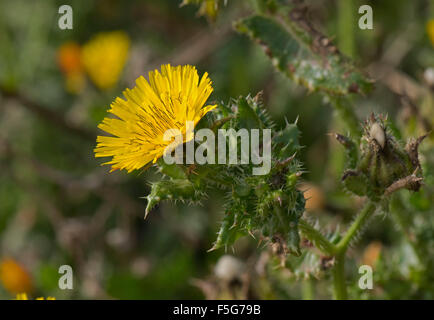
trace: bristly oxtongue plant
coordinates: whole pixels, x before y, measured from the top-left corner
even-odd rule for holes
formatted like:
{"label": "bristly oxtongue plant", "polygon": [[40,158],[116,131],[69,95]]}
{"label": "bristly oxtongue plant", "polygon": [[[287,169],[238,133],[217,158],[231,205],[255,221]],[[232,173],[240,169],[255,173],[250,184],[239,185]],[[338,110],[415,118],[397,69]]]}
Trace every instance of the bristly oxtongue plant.
{"label": "bristly oxtongue plant", "polygon": [[[286,76],[311,91],[320,92],[330,101],[351,135],[334,134],[347,151],[347,167],[342,176],[342,183],[349,192],[365,198],[366,203],[343,235],[337,230],[326,235],[304,218],[305,198],[297,186],[304,169],[296,157],[300,149],[299,140],[300,133],[295,121],[277,130],[266,112],[260,94],[231,100],[228,104],[211,105],[203,107],[212,91],[211,81],[206,73],[200,81],[195,67],[163,65],[161,71],[150,72],[149,83],[142,77],[138,79],[136,88],[123,92],[128,101],[117,98],[110,111],[121,119],[106,118],[99,127],[115,137],[100,136],[95,151],[98,157],[112,156],[112,170],[123,169],[130,171],[155,163],[161,175],[161,179],[151,184],[151,190],[147,197],[146,215],[159,203],[164,200],[199,203],[219,192],[225,195],[224,214],[216,240],[210,250],[232,246],[240,236],[250,235],[271,245],[282,266],[295,274],[312,273],[332,269],[335,299],[346,299],[345,258],[348,247],[357,237],[377,210],[388,211],[390,195],[401,189],[419,191],[423,178],[418,156],[418,146],[426,136],[408,140],[406,146],[393,135],[387,117],[371,115],[361,126],[351,106],[350,95],[368,93],[373,84],[327,38],[314,28],[307,18],[306,10],[297,6],[298,0],[287,6],[277,6],[275,1],[263,0],[258,13],[235,23],[236,29],[263,47],[275,67]],[[193,122],[196,130],[202,126],[210,129],[215,133],[220,129],[240,131],[260,129],[261,136],[264,129],[272,129],[270,171],[259,175],[252,174],[255,165],[250,161],[244,164],[218,164],[214,163],[168,164],[163,159],[164,149],[168,143],[163,137],[163,131],[176,129],[187,135],[186,121]],[[302,249],[301,243],[319,250]],[[242,154],[241,145],[237,144],[237,154]],[[259,143],[259,150],[264,151],[267,146]],[[192,140],[187,137],[180,145]],[[308,265],[305,271],[301,271],[304,264]]]}

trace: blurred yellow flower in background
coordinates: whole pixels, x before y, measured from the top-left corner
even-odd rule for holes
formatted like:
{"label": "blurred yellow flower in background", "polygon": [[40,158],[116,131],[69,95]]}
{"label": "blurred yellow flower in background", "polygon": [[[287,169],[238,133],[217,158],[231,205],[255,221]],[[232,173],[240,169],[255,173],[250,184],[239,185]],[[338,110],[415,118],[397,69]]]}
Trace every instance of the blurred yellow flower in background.
{"label": "blurred yellow flower in background", "polygon": [[0,280],[3,286],[6,290],[12,294],[17,294],[23,292],[32,292],[33,288],[31,275],[29,273],[20,263],[15,260],[11,258],[6,258],[1,260],[0,265]]}
{"label": "blurred yellow flower in background", "polygon": [[77,43],[73,42],[65,42],[58,50],[57,55],[57,59],[60,70],[64,73],[66,80],[66,88],[68,92],[74,93],[78,93],[83,89],[84,85],[84,71],[81,59],[81,48]]}
{"label": "blurred yellow flower in background", "polygon": [[[29,300],[29,299],[26,293],[19,293],[18,295],[17,293],[15,300]],[[57,300],[53,297],[50,297],[50,296],[45,299],[44,297],[39,297],[34,300]]]}
{"label": "blurred yellow flower in background", "polygon": [[112,165],[112,171],[119,169],[125,169],[129,172],[142,167],[152,161],[154,162],[164,154],[165,148],[172,142],[163,140],[164,133],[170,129],[178,129],[183,135],[184,142],[191,140],[192,136],[186,137],[186,121],[193,121],[194,125],[209,111],[215,108],[215,104],[203,107],[213,90],[211,81],[206,72],[200,80],[196,68],[190,65],[173,67],[169,65],[162,65],[161,73],[157,70],[149,72],[149,82],[142,76],[136,80],[136,87],[123,91],[126,101],[118,97],[111,105],[109,112],[115,115],[118,119],[106,117],[98,127],[115,137],[103,136],[98,136],[95,151],[95,157],[113,157],[112,161],[105,163]]}
{"label": "blurred yellow flower in background", "polygon": [[27,294],[25,293],[18,293],[16,296],[15,300],[29,300]]}
{"label": "blurred yellow flower in background", "polygon": [[81,59],[85,69],[90,78],[97,87],[104,90],[113,87],[118,81],[127,59],[130,45],[130,40],[127,34],[121,31],[114,31],[112,32],[108,32],[100,33],[95,36],[85,44],[83,46],[81,54]]}
{"label": "blurred yellow flower in background", "polygon": [[[206,16],[212,23],[216,20],[219,10],[221,0],[183,0],[181,4],[180,3],[180,7],[190,4],[194,4],[199,5],[199,8],[198,15],[202,16]],[[226,5],[227,0],[225,0],[222,4]]]}
{"label": "blurred yellow flower in background", "polygon": [[430,19],[432,20],[429,20],[426,27],[427,27],[427,32],[430,40],[433,46],[434,46],[434,19]]}
{"label": "blurred yellow flower in background", "polygon": [[83,71],[83,67],[81,61],[81,49],[78,43],[72,42],[67,42],[62,44],[58,51],[57,57],[59,66],[62,72],[66,73],[66,74],[70,73],[81,72]]}

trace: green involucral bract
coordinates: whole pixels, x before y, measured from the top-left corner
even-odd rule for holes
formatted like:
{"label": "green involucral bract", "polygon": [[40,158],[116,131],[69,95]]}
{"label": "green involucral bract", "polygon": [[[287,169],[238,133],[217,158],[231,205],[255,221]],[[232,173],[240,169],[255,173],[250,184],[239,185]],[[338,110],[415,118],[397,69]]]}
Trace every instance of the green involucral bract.
{"label": "green involucral bract", "polygon": [[355,144],[350,138],[337,134],[335,136],[338,141],[346,148],[347,152],[349,165],[342,178],[343,183],[348,190],[359,196],[367,196],[374,201],[378,201],[399,189],[405,189],[418,191],[421,185],[422,177],[422,172],[418,157],[418,146],[426,136],[422,136],[417,139],[410,139],[405,146],[402,142],[395,138],[389,129],[385,118],[381,116],[375,116],[372,114],[364,124],[364,133],[360,143],[359,150],[355,149]]}

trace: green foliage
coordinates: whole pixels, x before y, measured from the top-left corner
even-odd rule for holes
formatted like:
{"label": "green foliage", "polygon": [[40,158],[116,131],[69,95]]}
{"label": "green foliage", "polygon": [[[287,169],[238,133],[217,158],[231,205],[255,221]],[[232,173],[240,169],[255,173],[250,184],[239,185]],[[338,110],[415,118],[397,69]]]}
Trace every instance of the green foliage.
{"label": "green foliage", "polygon": [[300,37],[294,36],[292,31],[290,25],[284,25],[271,17],[256,15],[251,17],[244,19],[236,23],[236,28],[239,32],[247,34],[250,38],[263,47],[265,52],[269,57],[275,67],[297,83],[303,85],[310,91],[322,91],[329,94],[344,95],[355,92],[364,94],[370,90],[372,84],[354,66],[341,55],[337,51],[336,47],[331,44],[330,40],[323,36],[319,36],[309,45],[300,40]]}
{"label": "green foliage", "polygon": [[[75,28],[61,31],[57,26],[58,8],[65,3],[59,0],[39,1],[17,0],[0,2],[0,261],[11,256],[30,273],[34,289],[32,296],[53,296],[59,299],[210,299],[214,284],[228,286],[211,271],[226,250],[207,250],[234,246],[233,257],[246,266],[243,285],[244,299],[329,299],[334,285],[336,298],[367,299],[434,299],[434,139],[432,133],[421,142],[423,135],[432,130],[434,107],[432,75],[433,43],[427,31],[427,21],[433,19],[434,3],[403,0],[370,2],[374,10],[374,30],[357,29],[357,2],[353,0],[251,0],[247,1],[191,0],[72,1]],[[118,171],[111,173],[93,155],[97,124],[102,120],[111,101],[138,78],[162,63],[194,64],[202,75],[207,70],[214,88],[209,104],[263,90],[268,113],[258,98],[242,97],[222,104],[204,117],[195,129],[273,128],[271,173],[264,176],[251,176],[252,165],[167,165],[160,159],[155,167],[128,175]],[[70,78],[59,66],[59,48],[70,41],[80,46],[100,31],[123,30],[132,39],[129,58],[116,87],[109,91],[98,90],[85,75],[82,89],[72,92],[67,88]],[[364,263],[373,266],[374,290],[361,290],[358,285],[358,267]],[[74,290],[58,289],[58,267],[64,263],[73,266]],[[385,147],[378,129],[373,129],[371,119],[364,128],[359,121],[373,111],[389,113],[389,117],[374,120],[385,132]],[[0,283],[0,299],[10,299],[15,296]],[[377,82],[375,91],[371,91],[372,81],[363,74],[366,69]],[[302,192],[311,187],[313,192],[306,192],[306,212]],[[144,204],[151,213],[144,222]],[[230,32],[233,21],[240,35]],[[328,138],[329,132],[337,139],[341,145]],[[258,241],[247,241],[251,234]],[[372,255],[372,243],[378,251]],[[139,198],[146,192],[146,200]]]}
{"label": "green foliage", "polygon": [[187,179],[173,179],[169,180],[162,180],[152,183],[151,192],[146,198],[148,200],[146,209],[145,216],[146,217],[152,208],[162,200],[168,200],[181,201],[183,202],[188,201],[192,203],[199,201],[203,197],[202,193],[195,188],[192,182]]}

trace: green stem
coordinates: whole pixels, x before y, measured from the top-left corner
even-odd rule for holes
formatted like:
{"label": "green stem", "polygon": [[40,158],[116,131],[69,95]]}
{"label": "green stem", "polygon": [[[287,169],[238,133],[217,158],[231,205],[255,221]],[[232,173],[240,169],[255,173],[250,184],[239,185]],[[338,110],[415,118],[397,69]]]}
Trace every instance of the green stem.
{"label": "green stem", "polygon": [[354,237],[367,222],[374,212],[376,208],[376,204],[370,201],[364,206],[364,207],[359,214],[347,231],[344,236],[336,246],[335,261],[333,272],[334,296],[335,299],[347,299],[347,292],[345,278],[345,257],[348,246]]}
{"label": "green stem", "polygon": [[302,282],[302,296],[303,300],[313,300],[315,299],[314,288],[314,279],[313,279],[310,277],[309,277]]}
{"label": "green stem", "polygon": [[376,204],[370,201],[364,206],[364,207],[354,221],[344,236],[339,242],[336,247],[338,253],[345,253],[346,249],[353,238],[366,223],[374,212],[376,208]]}
{"label": "green stem", "polygon": [[335,262],[333,270],[333,293],[334,299],[339,300],[346,300],[347,298],[347,291],[345,277],[345,255],[346,251],[344,251],[335,255]]}
{"label": "green stem", "polygon": [[339,0],[337,4],[338,4],[338,27],[337,25],[339,47],[342,52],[352,58],[354,58],[355,54],[354,36],[355,16],[355,8],[353,0]]}

